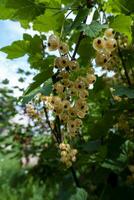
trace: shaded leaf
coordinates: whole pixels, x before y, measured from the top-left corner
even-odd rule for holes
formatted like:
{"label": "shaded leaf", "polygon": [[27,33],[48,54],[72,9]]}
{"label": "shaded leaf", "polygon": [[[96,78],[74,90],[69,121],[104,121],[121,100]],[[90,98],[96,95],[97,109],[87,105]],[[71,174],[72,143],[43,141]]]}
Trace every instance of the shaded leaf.
{"label": "shaded leaf", "polygon": [[108,25],[102,24],[98,23],[100,22],[92,21],[93,22],[89,25],[85,25],[85,23],[82,27],[82,29],[86,35],[92,38],[97,37],[102,30],[103,29],[108,28]]}
{"label": "shaded leaf", "polygon": [[100,140],[96,140],[94,141],[90,141],[83,145],[83,150],[89,152],[93,152],[98,150],[101,144],[101,141]]}
{"label": "shaded leaf", "polygon": [[133,99],[134,97],[134,89],[123,86],[118,86],[114,87],[115,91],[114,90],[114,95],[121,96],[126,96],[131,99]]}
{"label": "shaded leaf", "polygon": [[29,21],[33,20],[36,17],[44,13],[45,8],[46,7],[42,5],[44,4],[36,4],[35,0],[30,1],[28,0],[16,0],[18,1],[14,0],[7,0],[6,5],[7,8],[12,8],[14,9],[14,13],[12,17],[14,19],[27,19],[25,20]]}
{"label": "shaded leaf", "polygon": [[83,8],[84,9],[80,9],[78,12],[78,13],[75,18],[73,22],[70,27],[69,31],[70,31],[75,28],[79,27],[87,15],[89,11],[89,9],[87,8]]}
{"label": "shaded leaf", "polygon": [[29,94],[31,91],[38,87],[43,83],[49,78],[52,76],[53,72],[53,68],[51,67],[47,67],[45,70],[38,74],[33,78],[34,82],[29,86],[25,93],[25,95]]}
{"label": "shaded leaf", "polygon": [[73,194],[70,199],[71,200],[87,200],[88,196],[87,192],[82,188],[77,188],[76,193],[77,194]]}
{"label": "shaded leaf", "polygon": [[29,93],[26,95],[22,97],[22,103],[25,104],[26,104],[30,101],[39,93],[40,93],[46,96],[49,96],[52,91],[52,84],[49,84],[43,87],[39,87],[34,90],[33,90]]}
{"label": "shaded leaf", "polygon": [[[59,31],[61,29],[63,18],[64,20],[64,16],[63,13],[50,10],[46,10],[45,14],[43,15],[41,15],[34,20],[33,28],[36,30],[43,32],[46,32],[51,30],[55,31]],[[61,23],[56,23],[59,22]]]}

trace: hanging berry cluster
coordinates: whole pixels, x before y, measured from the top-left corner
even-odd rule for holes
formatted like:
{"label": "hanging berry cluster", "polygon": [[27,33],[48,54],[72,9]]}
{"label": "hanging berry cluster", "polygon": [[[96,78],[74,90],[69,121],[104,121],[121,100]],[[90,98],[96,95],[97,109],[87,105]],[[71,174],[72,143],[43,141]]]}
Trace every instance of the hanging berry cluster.
{"label": "hanging berry cluster", "polygon": [[98,66],[102,66],[103,69],[111,70],[119,61],[119,59],[117,55],[117,40],[115,38],[115,32],[111,27],[104,32],[104,36],[102,37],[95,38],[93,41],[93,48],[97,51],[96,54],[96,60],[95,58],[96,63]]}
{"label": "hanging berry cluster", "polygon": [[71,149],[70,145],[69,144],[61,143],[59,146],[61,153],[60,151],[61,157],[61,162],[65,163],[67,167],[71,167],[72,166],[72,162],[75,162],[76,160],[77,149]]}
{"label": "hanging berry cluster", "polygon": [[39,117],[38,111],[36,110],[32,104],[27,104],[26,107],[26,112],[28,115],[30,117],[34,119],[38,119]]}
{"label": "hanging berry cluster", "polygon": [[[78,62],[74,59],[69,59],[69,49],[68,45],[64,42],[60,41],[58,37],[54,35],[51,35],[48,40],[48,49],[51,51],[58,50],[60,55],[54,61],[54,70],[57,70],[56,75],[56,82],[54,79],[53,86],[53,94],[49,96],[42,96],[41,98],[47,107],[49,111],[51,111],[56,118],[57,116],[60,121],[60,126],[62,138],[61,144],[59,146],[61,153],[61,161],[66,164],[69,168],[76,159],[75,156],[78,151],[75,149],[71,149],[70,145],[66,143],[73,138],[80,134],[81,128],[83,123],[82,120],[88,112],[88,106],[87,99],[89,94],[88,90],[91,84],[95,83],[96,77],[92,69],[88,67],[83,75],[79,75],[79,71],[81,67],[80,67]],[[73,73],[75,73],[75,71],[77,75],[73,81],[71,77]]]}

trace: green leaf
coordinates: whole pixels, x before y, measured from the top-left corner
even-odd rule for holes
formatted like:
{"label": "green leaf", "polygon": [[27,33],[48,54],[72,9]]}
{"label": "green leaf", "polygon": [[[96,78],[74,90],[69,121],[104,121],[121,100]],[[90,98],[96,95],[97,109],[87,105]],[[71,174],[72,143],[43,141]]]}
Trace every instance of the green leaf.
{"label": "green leaf", "polygon": [[121,13],[128,14],[126,15],[133,13],[134,11],[134,4],[132,0],[108,0],[105,4],[104,8],[106,12],[111,13],[119,14]]}
{"label": "green leaf", "polygon": [[51,67],[47,67],[45,70],[38,74],[33,78],[34,82],[29,86],[25,93],[25,95],[29,94],[32,90],[34,90],[38,87],[48,79],[52,76],[53,72],[53,68]]}
{"label": "green leaf", "polygon": [[105,161],[105,162],[101,164],[101,166],[107,169],[110,169],[115,172],[121,172],[123,164],[122,166],[122,163],[113,161],[114,160],[108,159],[106,160]]}
{"label": "green leaf", "polygon": [[64,15],[63,13],[51,10],[46,10],[45,14],[40,16],[35,19],[37,20],[34,20],[33,28],[36,30],[43,32],[47,32],[51,30],[55,31],[59,31],[59,33],[62,25],[62,23],[64,19]]}
{"label": "green leaf", "polygon": [[79,27],[87,15],[89,11],[89,9],[88,8],[84,8],[79,10],[77,15],[76,16],[74,21],[71,26],[69,31],[70,31],[75,28]]}
{"label": "green leaf", "polygon": [[67,4],[71,4],[72,2],[72,0],[61,0],[62,3],[66,5]]}
{"label": "green leaf", "polygon": [[7,58],[10,59],[12,59],[24,56],[24,55],[28,53],[27,52],[29,44],[30,43],[25,42],[27,41],[20,40],[18,41],[13,42],[10,46],[7,46],[0,49],[0,51],[1,51],[7,54]]}
{"label": "green leaf", "polygon": [[87,200],[88,196],[87,192],[82,188],[77,188],[76,194],[73,194],[70,199],[71,200]]}
{"label": "green leaf", "polygon": [[131,30],[132,20],[130,16],[126,16],[122,14],[120,15],[119,15],[114,18],[113,19],[110,23],[110,24],[109,26],[115,30],[115,31],[123,33],[128,36],[129,41],[131,41],[132,37],[131,39],[132,35],[131,37]]}
{"label": "green leaf", "polygon": [[90,153],[98,150],[101,144],[101,141],[99,140],[95,140],[93,141],[89,141],[85,144],[81,146],[83,146],[83,150],[87,152],[91,152]]}
{"label": "green leaf", "polygon": [[12,8],[14,9],[14,13],[12,17],[14,19],[18,19],[30,21],[34,19],[38,16],[44,13],[45,7],[43,4],[38,4],[34,1],[36,0],[28,1],[30,0],[16,0],[18,1],[14,0],[7,0],[6,3],[6,8]]}
{"label": "green leaf", "polygon": [[[42,3],[44,4],[49,3],[52,1],[50,0],[37,0],[37,2]],[[60,4],[61,2],[61,0],[53,0],[56,2]]]}
{"label": "green leaf", "polygon": [[22,99],[22,103],[25,104],[26,104],[30,101],[39,93],[40,93],[46,96],[49,96],[52,91],[52,85],[50,82],[49,84],[43,87],[39,87],[34,90],[33,90],[29,93],[21,98]]}
{"label": "green leaf", "polygon": [[35,55],[37,53],[42,54],[42,42],[43,42],[39,35],[35,35],[32,37],[31,35],[27,34],[23,34],[23,38],[26,42],[27,43],[29,44],[28,53],[31,55]]}
{"label": "green leaf", "polygon": [[85,66],[89,65],[90,61],[90,60],[94,55],[94,51],[92,47],[92,40],[91,42],[90,38],[84,38],[81,42],[78,50],[78,54],[80,55],[79,61],[81,65],[81,66]]}
{"label": "green leaf", "polygon": [[12,18],[13,14],[14,14],[14,9],[7,8],[4,6],[0,5],[0,19],[2,19],[3,20]]}
{"label": "green leaf", "polygon": [[108,28],[108,25],[102,24],[98,23],[100,22],[93,21],[90,25],[85,25],[85,23],[82,27],[82,29],[86,35],[92,38],[93,38],[97,37],[102,30],[103,29]]}
{"label": "green leaf", "polygon": [[133,99],[134,97],[134,89],[123,86],[116,86],[115,85],[114,90],[115,88],[114,95],[121,96],[126,96],[131,99]]}

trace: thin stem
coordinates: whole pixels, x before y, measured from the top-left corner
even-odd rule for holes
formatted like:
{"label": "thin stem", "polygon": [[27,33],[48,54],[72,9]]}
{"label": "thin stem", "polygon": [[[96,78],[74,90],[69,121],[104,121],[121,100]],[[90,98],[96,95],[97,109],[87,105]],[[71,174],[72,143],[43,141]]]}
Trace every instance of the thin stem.
{"label": "thin stem", "polygon": [[122,53],[119,46],[118,47],[118,53],[122,63],[122,66],[124,70],[126,78],[127,81],[129,86],[131,86],[131,81],[129,76],[127,70],[124,60],[123,55],[122,57]]}
{"label": "thin stem", "polygon": [[83,37],[83,32],[81,32],[78,39],[77,43],[75,47],[74,52],[71,59],[74,60],[76,55],[81,41]]}
{"label": "thin stem", "polygon": [[80,187],[80,184],[76,174],[76,172],[73,166],[71,166],[70,169],[72,173],[74,181],[76,185],[76,187]]}
{"label": "thin stem", "polygon": [[64,18],[64,19],[61,30],[60,37],[61,39],[62,37],[62,36],[64,29],[65,22],[67,18],[73,11],[72,9]]}
{"label": "thin stem", "polygon": [[43,108],[44,108],[45,115],[46,117],[46,121],[51,131],[51,132],[54,136],[58,144],[60,142],[54,129],[53,130],[49,119],[49,118],[47,110],[45,106],[45,104]]}
{"label": "thin stem", "polygon": [[[81,41],[82,40],[84,36],[83,35],[83,30],[82,33],[81,31],[77,42],[75,47],[74,52],[72,56],[72,59],[70,60],[74,60],[80,45]],[[85,19],[83,22],[84,23],[86,23],[87,17],[87,15]]]}

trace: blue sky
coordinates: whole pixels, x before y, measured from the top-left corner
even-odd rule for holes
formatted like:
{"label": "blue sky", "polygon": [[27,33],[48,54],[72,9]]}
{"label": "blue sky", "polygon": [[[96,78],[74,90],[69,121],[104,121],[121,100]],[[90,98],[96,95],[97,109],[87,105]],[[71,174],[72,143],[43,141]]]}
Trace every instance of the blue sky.
{"label": "blue sky", "polygon": [[[23,87],[25,87],[26,88],[31,81],[32,83],[32,77],[24,83],[22,83],[18,82],[19,75],[16,73],[18,68],[22,68],[28,70],[29,68],[29,66],[27,62],[27,58],[26,56],[22,58],[10,60],[8,59],[6,59],[6,54],[1,52],[0,53],[0,80],[2,80],[6,78],[8,78],[10,82],[10,86],[12,87],[18,85],[22,88]],[[5,21],[0,20],[0,48],[11,44],[13,41],[17,40],[21,40],[23,36],[23,33],[28,33],[32,35],[33,35],[37,32],[30,29],[26,30],[22,28],[18,22],[14,22],[9,20],[5,20]],[[16,93],[15,93],[17,96],[21,94],[16,91]]]}

